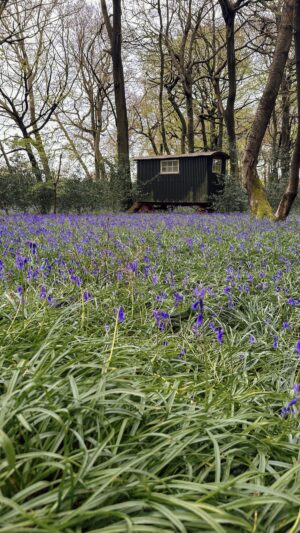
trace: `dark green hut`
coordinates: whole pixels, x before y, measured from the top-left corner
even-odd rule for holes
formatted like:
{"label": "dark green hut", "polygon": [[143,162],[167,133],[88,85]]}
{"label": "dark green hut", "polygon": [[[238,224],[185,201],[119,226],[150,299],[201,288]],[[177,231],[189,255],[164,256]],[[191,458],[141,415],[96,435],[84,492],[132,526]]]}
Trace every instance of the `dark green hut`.
{"label": "dark green hut", "polygon": [[139,193],[137,210],[143,207],[161,207],[182,205],[189,206],[209,207],[211,195],[217,192],[222,186],[222,180],[226,171],[226,162],[229,157],[227,154],[221,151],[202,151],[198,152],[178,155],[164,155],[148,157],[137,157],[137,182]]}

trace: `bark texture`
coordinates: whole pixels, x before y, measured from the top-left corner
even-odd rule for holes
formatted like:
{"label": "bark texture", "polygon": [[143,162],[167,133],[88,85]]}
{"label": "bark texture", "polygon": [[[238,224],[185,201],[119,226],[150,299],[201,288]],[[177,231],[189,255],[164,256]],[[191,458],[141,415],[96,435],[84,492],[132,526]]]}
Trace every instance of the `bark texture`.
{"label": "bark texture", "polygon": [[269,71],[268,79],[257,109],[255,117],[252,124],[245,151],[242,167],[243,175],[242,180],[248,194],[250,208],[252,213],[259,218],[267,217],[271,219],[275,218],[271,207],[268,201],[265,190],[257,174],[257,166],[258,158],[263,139],[272,114],[281,84],[286,63],[292,40],[294,0],[285,0],[283,7],[280,26],[273,58]]}
{"label": "bark texture", "polygon": [[288,215],[298,192],[299,180],[300,156],[300,77],[300,0],[295,0],[295,9],[294,26],[295,30],[294,34],[295,48],[296,68],[297,90],[297,131],[296,140],[293,152],[289,176],[288,184],[279,204],[275,215],[277,220],[284,220]]}

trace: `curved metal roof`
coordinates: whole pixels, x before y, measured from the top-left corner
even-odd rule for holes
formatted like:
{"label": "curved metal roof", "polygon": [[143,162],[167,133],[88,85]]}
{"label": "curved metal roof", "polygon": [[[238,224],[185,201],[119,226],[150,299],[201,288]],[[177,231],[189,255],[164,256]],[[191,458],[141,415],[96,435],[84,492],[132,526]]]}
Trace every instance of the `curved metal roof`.
{"label": "curved metal roof", "polygon": [[166,154],[161,155],[147,156],[135,157],[134,160],[144,160],[165,159],[174,159],[192,157],[202,157],[221,156],[225,157],[229,160],[229,155],[222,151],[217,150],[213,151],[201,151],[190,153],[182,154],[164,155]]}

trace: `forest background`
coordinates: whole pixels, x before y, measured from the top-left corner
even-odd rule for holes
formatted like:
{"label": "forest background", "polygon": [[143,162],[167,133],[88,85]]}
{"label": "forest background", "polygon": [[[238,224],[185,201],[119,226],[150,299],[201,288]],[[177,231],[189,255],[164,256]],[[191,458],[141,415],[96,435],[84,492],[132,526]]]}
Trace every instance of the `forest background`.
{"label": "forest background", "polygon": [[[48,0],[2,0],[0,14],[0,208],[26,210],[34,208],[40,211],[86,211],[127,206],[136,195],[134,157],[140,155],[176,154],[205,150],[224,150],[230,154],[229,174],[226,179],[227,192],[217,208],[244,210],[247,205],[246,195],[240,184],[242,159],[255,113],[267,82],[280,29],[284,4],[294,3],[280,0],[217,0],[134,0],[127,4],[114,0],[111,5],[104,0],[100,2]],[[292,47],[286,62],[276,102],[261,148],[257,167],[259,176],[268,193],[271,205],[276,206],[287,184],[291,159],[296,140],[298,119],[295,51]]]}

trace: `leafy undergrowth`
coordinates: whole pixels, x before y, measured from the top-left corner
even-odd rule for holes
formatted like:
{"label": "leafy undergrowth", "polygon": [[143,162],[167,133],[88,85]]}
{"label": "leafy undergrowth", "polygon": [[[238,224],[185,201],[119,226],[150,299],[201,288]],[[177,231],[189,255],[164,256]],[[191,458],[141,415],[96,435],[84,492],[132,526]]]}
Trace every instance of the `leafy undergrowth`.
{"label": "leafy undergrowth", "polygon": [[64,217],[26,216],[4,217],[0,223],[0,404],[0,532],[159,532],[296,532],[300,530],[300,481],[298,397],[299,393],[300,317],[300,218],[292,217],[285,223],[256,222],[243,215],[156,215]]}

